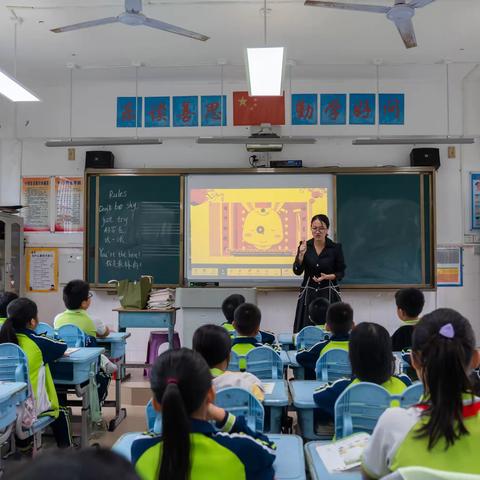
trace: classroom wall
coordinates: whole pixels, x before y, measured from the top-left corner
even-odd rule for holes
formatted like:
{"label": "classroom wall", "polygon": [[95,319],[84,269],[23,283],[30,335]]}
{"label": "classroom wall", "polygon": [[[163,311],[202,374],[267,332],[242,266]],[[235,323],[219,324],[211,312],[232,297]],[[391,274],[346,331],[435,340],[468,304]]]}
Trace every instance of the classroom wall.
{"label": "classroom wall", "polygon": [[[480,80],[476,71],[464,80],[473,65],[451,65],[449,75],[450,115],[447,123],[445,65],[425,66],[381,67],[380,92],[404,92],[406,97],[406,124],[402,127],[382,127],[377,131],[382,135],[445,135],[450,123],[450,134],[480,133]],[[11,135],[0,136],[0,203],[18,203],[21,175],[82,175],[86,148],[76,148],[76,161],[68,161],[66,149],[45,148],[43,144],[45,138],[69,136],[69,98],[68,73],[52,82],[43,81],[36,90],[44,101],[40,104],[20,105],[18,109],[17,131],[20,142],[13,140]],[[167,167],[247,167],[248,154],[242,145],[196,145],[193,139],[185,136],[220,135],[221,128],[169,128],[165,129],[139,129],[138,135],[168,137],[162,146],[107,147],[115,153],[116,166],[120,168]],[[323,136],[314,146],[286,146],[283,152],[272,155],[273,159],[302,159],[305,166],[341,165],[346,166],[408,165],[411,146],[384,146],[356,147],[351,145],[352,136],[375,136],[378,127],[327,127],[323,126],[297,127],[286,126],[281,129],[286,134]],[[72,133],[74,137],[93,136],[135,135],[135,129],[115,129],[115,103],[117,95],[135,95],[134,73],[129,69],[102,71],[74,71]],[[437,238],[439,243],[458,244],[479,240],[463,235],[469,233],[468,171],[480,169],[478,145],[457,147],[456,159],[447,159],[446,146],[441,148],[442,166],[437,175]],[[374,67],[335,67],[298,69],[292,74],[291,91],[299,93],[324,92],[373,92],[376,88]],[[465,247],[464,288],[442,288],[435,292],[426,292],[426,311],[442,306],[457,308],[470,318],[480,338],[479,303],[480,262],[474,245]],[[175,76],[158,70],[141,72],[138,95],[215,94],[220,92],[219,80],[211,75],[196,75],[195,71],[184,69]],[[343,298],[354,306],[356,321],[377,321],[393,331],[397,325],[392,292],[349,292],[343,293]],[[263,314],[264,327],[276,331],[288,331],[292,326],[297,293],[261,292],[257,299]],[[82,237],[78,235],[30,235],[26,237],[28,245],[59,246],[61,255],[82,255]],[[114,328],[117,322],[111,309],[117,305],[116,297],[96,292],[92,308],[92,315],[101,317]],[[54,315],[63,308],[60,293],[31,295],[39,304],[42,320],[51,321]],[[144,358],[147,332],[136,331],[129,344],[130,359],[140,360]],[[237,71],[226,73],[224,93],[246,88]],[[223,127],[223,135],[241,135],[248,132],[244,127]],[[13,113],[7,117],[9,130],[13,131]],[[80,272],[78,266],[68,264],[73,275]],[[232,117],[230,101],[227,106],[230,125]],[[287,97],[291,86],[287,80]],[[289,104],[287,100],[287,120],[289,116]]]}

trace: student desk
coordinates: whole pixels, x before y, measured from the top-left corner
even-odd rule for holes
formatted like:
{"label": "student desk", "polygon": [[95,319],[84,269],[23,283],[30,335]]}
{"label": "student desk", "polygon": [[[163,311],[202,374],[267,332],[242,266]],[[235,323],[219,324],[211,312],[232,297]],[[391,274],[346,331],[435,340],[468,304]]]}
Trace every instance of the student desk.
{"label": "student desk", "polygon": [[125,332],[111,332],[107,337],[101,338],[97,338],[97,344],[105,347],[106,355],[117,367],[117,371],[115,377],[115,400],[106,400],[103,405],[106,407],[115,407],[115,417],[109,422],[109,431],[114,431],[117,427],[127,415],[126,409],[121,407],[121,381],[123,377],[123,373],[125,364],[125,359],[126,341],[132,334]]}
{"label": "student desk", "polygon": [[[164,328],[168,328],[168,337],[169,349],[173,348],[174,329],[176,321],[176,311],[180,308],[174,308],[156,309],[131,309],[117,308],[112,310],[118,312],[118,328],[119,332],[126,332],[126,328],[149,328],[153,329]],[[125,359],[124,368],[145,368],[145,364],[127,364]]]}
{"label": "student desk", "polygon": [[0,431],[4,430],[16,420],[17,413],[16,409],[17,405],[25,400],[27,396],[27,384],[23,382],[0,382]]}
{"label": "student desk", "polygon": [[[314,380],[295,380],[288,383],[292,397],[292,402],[298,413],[298,418],[302,433],[302,436],[309,440],[327,439],[323,436],[320,436],[315,433],[314,418],[314,410],[316,407],[313,397],[314,390],[319,387],[325,384],[325,382]],[[333,434],[326,437],[331,438]]]}
{"label": "student desk", "polygon": [[89,423],[90,401],[88,391],[92,363],[95,367],[94,371],[96,372],[100,355],[106,350],[98,347],[82,347],[68,356],[65,356],[50,364],[51,373],[55,384],[59,386],[65,386],[67,390],[74,389],[77,396],[81,398],[82,406],[81,437],[81,448],[88,447],[89,433]]}
{"label": "student desk", "polygon": [[[298,436],[294,435],[281,435],[273,434],[268,436],[271,440],[275,442],[277,447],[277,455],[274,463],[275,475],[275,480],[306,480],[305,469],[305,464],[302,439]],[[142,436],[139,432],[125,434],[117,440],[117,442],[113,445],[112,450],[123,456],[129,461],[131,461],[131,446],[134,440]]]}
{"label": "student desk", "polygon": [[278,341],[280,345],[281,345],[283,350],[287,351],[291,350],[295,348],[295,344],[293,338],[294,334],[290,333],[280,333],[278,336]]}
{"label": "student desk", "polygon": [[271,394],[265,394],[265,398],[263,402],[267,415],[269,415],[269,424],[270,428],[269,431],[273,433],[280,433],[281,429],[281,422],[283,409],[288,406],[289,401],[288,394],[288,383],[284,380],[273,379],[271,380],[262,380],[263,383],[269,384],[273,383],[274,387]]}
{"label": "student desk", "polygon": [[335,473],[329,473],[317,452],[316,447],[329,442],[314,441],[316,442],[310,442],[305,445],[305,453],[308,469],[312,480],[360,480],[363,478],[359,467],[347,471]]}

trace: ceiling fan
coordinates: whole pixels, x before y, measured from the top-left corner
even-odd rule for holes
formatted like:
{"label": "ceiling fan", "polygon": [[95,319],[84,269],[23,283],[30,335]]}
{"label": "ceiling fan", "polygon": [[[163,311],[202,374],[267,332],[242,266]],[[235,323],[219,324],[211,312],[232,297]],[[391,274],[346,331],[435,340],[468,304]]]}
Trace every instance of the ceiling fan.
{"label": "ceiling fan", "polygon": [[55,33],[59,33],[109,24],[118,23],[133,26],[137,26],[141,25],[169,32],[202,41],[207,41],[209,37],[165,22],[147,17],[142,14],[142,0],[125,0],[125,11],[116,17],[108,17],[79,23],[53,29],[51,31]]}
{"label": "ceiling fan", "polygon": [[310,0],[306,0],[304,5],[311,6],[333,8],[347,10],[386,14],[384,15],[395,24],[406,47],[407,48],[417,47],[417,44],[412,19],[415,13],[415,9],[424,7],[436,0],[411,0],[407,4],[406,0],[395,0],[394,6],[390,7],[377,5],[354,4],[332,1]]}

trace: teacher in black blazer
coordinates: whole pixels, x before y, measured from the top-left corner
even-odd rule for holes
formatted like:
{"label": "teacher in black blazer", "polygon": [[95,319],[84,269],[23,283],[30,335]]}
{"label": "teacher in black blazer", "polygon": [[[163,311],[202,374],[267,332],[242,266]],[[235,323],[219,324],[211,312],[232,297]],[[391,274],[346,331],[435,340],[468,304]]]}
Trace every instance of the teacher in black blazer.
{"label": "teacher in black blazer", "polygon": [[298,300],[295,318],[294,329],[295,334],[305,326],[312,325],[308,317],[308,306],[315,298],[322,297],[333,303],[341,300],[338,291],[338,283],[344,276],[346,267],[341,244],[334,242],[328,238],[329,220],[326,215],[320,214],[313,217],[311,221],[311,229],[313,238],[307,241],[300,242],[293,266],[293,272],[297,275],[305,274]]}

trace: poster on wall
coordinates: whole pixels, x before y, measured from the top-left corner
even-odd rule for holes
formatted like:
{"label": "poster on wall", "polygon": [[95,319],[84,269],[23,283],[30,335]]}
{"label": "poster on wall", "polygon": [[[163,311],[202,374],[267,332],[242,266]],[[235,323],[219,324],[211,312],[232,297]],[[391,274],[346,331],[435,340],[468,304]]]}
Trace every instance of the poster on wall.
{"label": "poster on wall", "polygon": [[29,292],[54,292],[58,291],[58,248],[26,248],[26,290]]}
{"label": "poster on wall", "polygon": [[472,230],[480,229],[480,173],[471,172],[471,200],[472,220],[472,224],[471,226]]}
{"label": "poster on wall", "polygon": [[46,232],[50,231],[49,205],[50,199],[50,177],[24,177],[22,180],[22,202],[25,207],[24,220],[24,232]]}
{"label": "poster on wall", "polygon": [[55,232],[79,232],[83,231],[82,205],[83,191],[83,177],[55,177]]}
{"label": "poster on wall", "polygon": [[437,249],[437,286],[447,287],[462,286],[463,284],[463,249],[459,246],[439,246]]}

